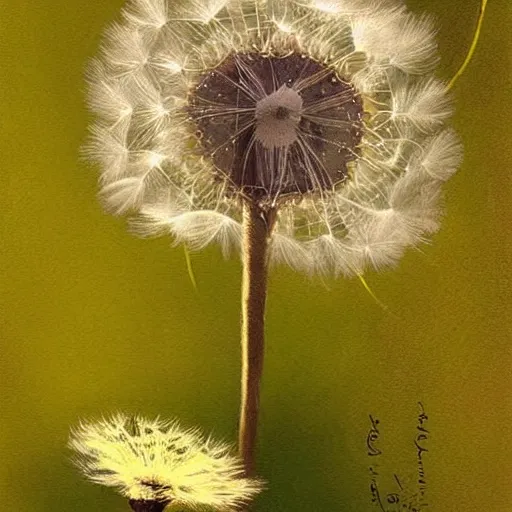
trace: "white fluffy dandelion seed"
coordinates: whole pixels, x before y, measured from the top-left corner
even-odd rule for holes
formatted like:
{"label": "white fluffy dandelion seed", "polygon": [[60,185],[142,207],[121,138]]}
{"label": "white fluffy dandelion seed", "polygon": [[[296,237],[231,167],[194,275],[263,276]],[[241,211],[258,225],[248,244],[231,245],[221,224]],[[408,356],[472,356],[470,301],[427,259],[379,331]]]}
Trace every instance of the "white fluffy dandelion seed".
{"label": "white fluffy dandelion seed", "polygon": [[97,483],[116,488],[128,499],[133,510],[139,512],[161,512],[169,502],[192,509],[205,505],[221,511],[231,510],[251,500],[262,488],[261,482],[252,479],[242,478],[243,468],[240,460],[230,454],[230,446],[203,437],[197,430],[184,430],[177,423],[119,415],[97,422],[82,423],[72,434],[68,445],[78,453],[77,464],[87,477]]}
{"label": "white fluffy dandelion seed", "polygon": [[350,275],[360,274],[368,267],[380,268],[397,262],[406,247],[419,243],[438,227],[440,188],[460,164],[461,149],[455,134],[444,126],[452,111],[444,84],[431,76],[437,60],[432,19],[408,13],[402,4],[384,0],[131,0],[123,12],[123,20],[109,29],[100,57],[90,66],[90,106],[97,115],[88,154],[102,165],[101,196],[109,212],[135,214],[133,228],[140,235],[167,233],[196,250],[216,241],[226,253],[241,246],[244,203],[256,205],[269,226],[269,259],[304,271]]}

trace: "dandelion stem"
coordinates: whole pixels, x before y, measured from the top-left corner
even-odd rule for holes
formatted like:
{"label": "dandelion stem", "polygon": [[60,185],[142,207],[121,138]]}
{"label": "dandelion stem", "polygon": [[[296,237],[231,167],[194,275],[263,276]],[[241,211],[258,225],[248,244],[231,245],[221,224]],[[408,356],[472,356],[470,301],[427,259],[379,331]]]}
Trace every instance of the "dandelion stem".
{"label": "dandelion stem", "polygon": [[462,75],[469,64],[475,51],[479,38],[484,17],[485,9],[487,4],[487,0],[481,0],[480,11],[478,16],[476,28],[473,37],[470,47],[466,56],[463,62],[455,74],[447,85],[447,90],[451,89],[460,76]]}
{"label": "dandelion stem", "polygon": [[244,464],[246,476],[254,475],[255,467],[255,452],[259,406],[260,385],[263,367],[264,351],[264,319],[267,290],[268,262],[268,240],[273,226],[275,215],[275,211],[265,211],[248,199],[244,204],[243,215],[243,268],[242,291],[242,330],[241,337],[242,359],[241,394],[241,403],[239,429],[239,452]]}

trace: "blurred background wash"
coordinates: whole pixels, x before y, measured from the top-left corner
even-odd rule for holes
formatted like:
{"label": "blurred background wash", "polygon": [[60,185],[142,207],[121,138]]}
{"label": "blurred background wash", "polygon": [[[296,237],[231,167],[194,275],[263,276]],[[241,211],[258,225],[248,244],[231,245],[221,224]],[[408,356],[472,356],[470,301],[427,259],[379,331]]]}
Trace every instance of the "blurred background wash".
{"label": "blurred background wash", "polygon": [[[0,142],[1,229],[0,294],[0,510],[22,512],[127,511],[126,502],[109,490],[85,482],[71,465],[66,445],[69,428],[80,420],[118,410],[180,418],[185,425],[197,425],[223,439],[235,441],[239,398],[239,309],[240,263],[236,256],[226,262],[215,248],[191,256],[199,291],[190,284],[182,248],[171,248],[171,239],[141,240],[128,235],[124,221],[104,214],[96,200],[96,173],[78,160],[79,148],[85,139],[88,115],[84,106],[84,65],[96,51],[102,29],[118,15],[122,1],[2,0],[0,7]],[[473,61],[454,89],[457,111],[453,123],[465,143],[464,167],[446,186],[446,214],[441,231],[419,251],[409,250],[396,270],[366,275],[369,284],[388,310],[381,308],[357,280],[314,280],[281,267],[271,273],[258,468],[270,485],[256,506],[258,512],[347,511],[362,512],[380,510],[371,501],[372,478],[386,501],[402,485],[400,505],[385,504],[385,511],[411,510],[418,487],[418,454],[414,443],[421,403],[428,417],[429,436],[423,456],[426,485],[423,510],[435,512],[512,511],[511,288],[512,279],[511,94],[511,1],[490,0],[481,39]],[[416,12],[429,11],[439,18],[440,77],[449,79],[459,66],[470,43],[479,7],[478,0],[409,0],[408,5]],[[372,476],[366,442],[371,416],[379,420],[381,457]]]}

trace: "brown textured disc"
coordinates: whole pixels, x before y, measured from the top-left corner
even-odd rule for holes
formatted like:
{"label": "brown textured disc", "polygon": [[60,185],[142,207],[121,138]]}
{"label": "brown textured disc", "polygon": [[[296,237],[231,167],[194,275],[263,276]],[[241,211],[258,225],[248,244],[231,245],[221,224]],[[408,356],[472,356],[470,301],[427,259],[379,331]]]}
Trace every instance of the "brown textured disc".
{"label": "brown textured disc", "polygon": [[211,158],[220,176],[227,178],[231,186],[256,200],[275,200],[280,197],[330,189],[348,177],[347,163],[357,158],[357,147],[361,141],[363,108],[361,98],[351,84],[340,79],[332,69],[302,55],[294,54],[283,57],[264,56],[256,53],[233,54],[216,68],[204,74],[189,97],[189,112],[191,120],[195,121],[202,153]]}

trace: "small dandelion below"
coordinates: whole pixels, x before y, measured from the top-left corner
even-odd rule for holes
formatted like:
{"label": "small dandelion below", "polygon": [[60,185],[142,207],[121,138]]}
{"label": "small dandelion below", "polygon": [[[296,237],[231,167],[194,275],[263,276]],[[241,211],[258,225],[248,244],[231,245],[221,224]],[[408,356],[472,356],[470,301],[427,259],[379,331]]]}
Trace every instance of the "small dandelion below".
{"label": "small dandelion below", "polygon": [[182,429],[177,422],[147,419],[119,414],[97,422],[84,422],[71,433],[69,445],[77,454],[75,462],[85,476],[93,482],[115,488],[128,499],[132,510],[136,512],[162,512],[167,505],[172,504],[189,509],[206,506],[214,510],[229,511],[248,503],[263,488],[260,480],[244,478],[242,462],[232,454],[230,446],[202,436],[198,430]]}

